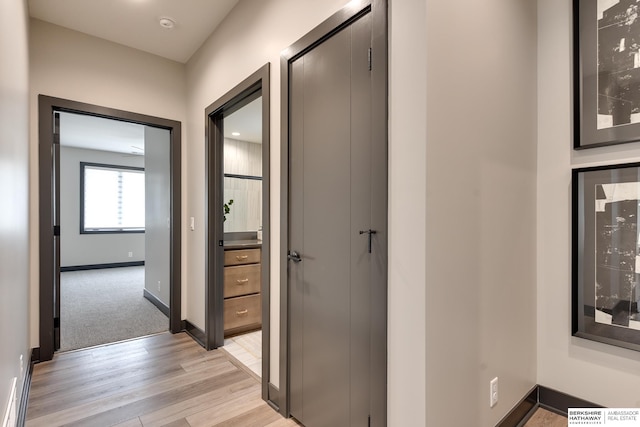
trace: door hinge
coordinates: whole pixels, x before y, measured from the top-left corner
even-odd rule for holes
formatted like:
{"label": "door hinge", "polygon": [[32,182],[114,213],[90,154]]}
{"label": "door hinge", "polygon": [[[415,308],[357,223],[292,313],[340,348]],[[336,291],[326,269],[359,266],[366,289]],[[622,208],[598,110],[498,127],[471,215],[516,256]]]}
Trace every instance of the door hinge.
{"label": "door hinge", "polygon": [[60,328],[60,317],[54,317],[54,328]]}
{"label": "door hinge", "polygon": [[371,46],[368,50],[368,68],[370,72],[372,69],[372,49]]}
{"label": "door hinge", "polygon": [[368,419],[368,427],[371,427],[371,417],[369,414]]}
{"label": "door hinge", "polygon": [[53,230],[53,235],[57,237],[61,236],[60,235],[61,230],[60,229],[60,225],[54,225]]}
{"label": "door hinge", "polygon": [[54,112],[53,127],[53,144],[60,144],[60,113],[58,112]]}

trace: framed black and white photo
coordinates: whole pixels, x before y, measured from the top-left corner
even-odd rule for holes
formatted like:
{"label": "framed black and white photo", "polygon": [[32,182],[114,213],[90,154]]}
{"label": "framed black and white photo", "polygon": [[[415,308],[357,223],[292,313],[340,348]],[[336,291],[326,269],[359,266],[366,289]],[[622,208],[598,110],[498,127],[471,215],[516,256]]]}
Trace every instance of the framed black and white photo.
{"label": "framed black and white photo", "polygon": [[574,0],[574,148],[578,149],[630,142],[640,141],[640,4],[634,0]]}
{"label": "framed black and white photo", "polygon": [[639,237],[640,199],[640,163],[609,166],[575,169],[572,178],[573,206],[572,219],[573,223],[572,286],[572,333],[576,336],[640,351],[640,241]]}

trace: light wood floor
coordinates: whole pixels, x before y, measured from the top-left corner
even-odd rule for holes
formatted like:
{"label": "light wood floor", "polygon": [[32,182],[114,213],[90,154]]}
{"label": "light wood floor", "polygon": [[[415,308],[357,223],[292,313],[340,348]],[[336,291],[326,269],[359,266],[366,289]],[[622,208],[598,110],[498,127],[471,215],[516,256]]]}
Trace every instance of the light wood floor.
{"label": "light wood floor", "polygon": [[566,427],[568,423],[567,417],[554,413],[542,408],[538,408],[534,414],[527,422],[524,427]]}
{"label": "light wood floor", "polygon": [[26,423],[27,427],[68,425],[73,426],[215,426],[276,427],[297,426],[296,421],[284,419],[261,399],[261,384],[232,358],[222,351],[206,351],[184,333],[174,335],[166,333],[136,340],[72,352],[57,354],[52,361],[38,364],[34,368],[28,406]]}

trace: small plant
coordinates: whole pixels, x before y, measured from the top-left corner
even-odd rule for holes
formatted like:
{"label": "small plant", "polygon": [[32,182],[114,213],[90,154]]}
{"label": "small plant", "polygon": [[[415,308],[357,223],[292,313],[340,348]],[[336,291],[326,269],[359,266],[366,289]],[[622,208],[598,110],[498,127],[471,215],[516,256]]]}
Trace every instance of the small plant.
{"label": "small plant", "polygon": [[224,209],[223,222],[226,222],[226,215],[230,214],[230,207],[233,203],[234,201],[235,200],[231,199],[226,203],[224,203],[223,208]]}

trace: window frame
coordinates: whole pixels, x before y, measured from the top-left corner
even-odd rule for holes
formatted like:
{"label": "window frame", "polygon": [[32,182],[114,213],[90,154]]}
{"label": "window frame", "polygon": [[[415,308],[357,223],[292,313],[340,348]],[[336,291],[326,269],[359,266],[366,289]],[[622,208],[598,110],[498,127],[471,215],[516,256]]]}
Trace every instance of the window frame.
{"label": "window frame", "polygon": [[141,167],[117,165],[91,162],[80,162],[80,219],[79,223],[80,227],[80,234],[144,234],[146,229],[146,228],[135,228],[130,229],[120,228],[86,229],[85,226],[85,171],[87,166],[90,167],[123,171],[141,171],[145,174],[145,168]]}

